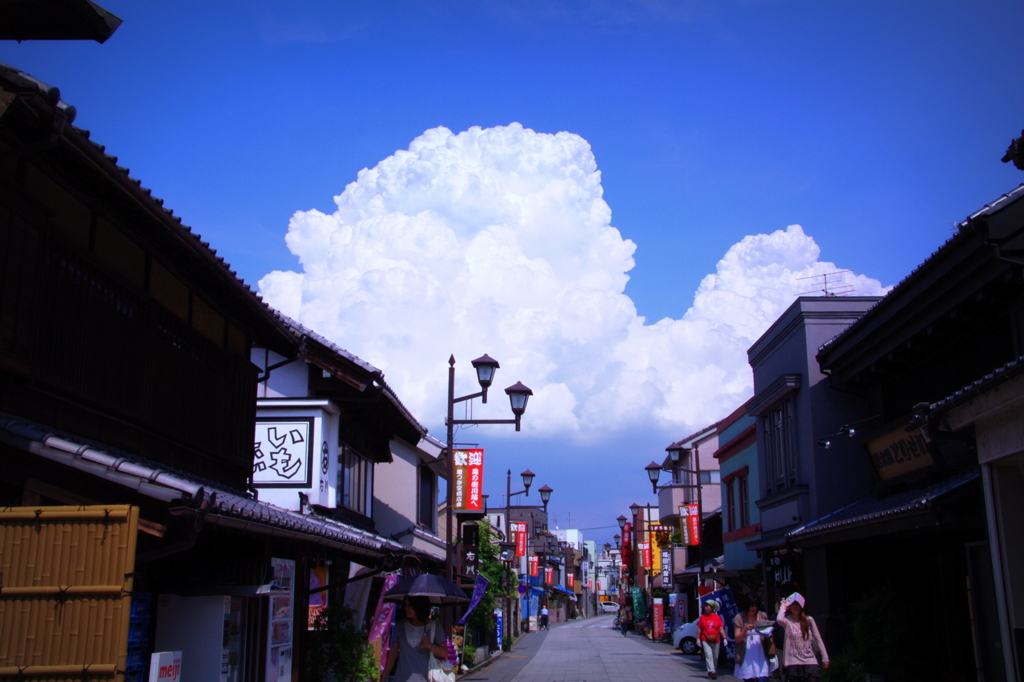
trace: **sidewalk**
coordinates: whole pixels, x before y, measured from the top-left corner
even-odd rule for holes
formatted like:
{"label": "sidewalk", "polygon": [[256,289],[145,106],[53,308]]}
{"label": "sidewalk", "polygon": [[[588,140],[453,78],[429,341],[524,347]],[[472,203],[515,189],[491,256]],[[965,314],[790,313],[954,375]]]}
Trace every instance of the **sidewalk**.
{"label": "sidewalk", "polygon": [[[597,682],[649,682],[653,680],[707,680],[707,675],[699,656],[685,656],[667,644],[652,642],[632,632],[625,636],[612,627],[613,618],[608,615],[554,625],[548,632],[534,632],[519,638],[511,651],[503,653],[491,663],[460,678],[460,682]],[[737,679],[726,673],[720,673],[717,679],[731,682]]]}

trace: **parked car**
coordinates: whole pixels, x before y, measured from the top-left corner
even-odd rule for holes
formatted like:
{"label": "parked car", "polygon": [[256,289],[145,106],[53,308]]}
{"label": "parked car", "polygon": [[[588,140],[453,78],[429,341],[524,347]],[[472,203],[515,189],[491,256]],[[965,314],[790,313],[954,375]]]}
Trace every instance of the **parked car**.
{"label": "parked car", "polygon": [[683,654],[690,655],[696,655],[701,651],[698,642],[698,633],[697,620],[694,621],[680,625],[673,633],[673,646],[679,649]]}
{"label": "parked car", "polygon": [[620,606],[618,603],[605,601],[600,604],[602,612],[607,613],[618,613]]}

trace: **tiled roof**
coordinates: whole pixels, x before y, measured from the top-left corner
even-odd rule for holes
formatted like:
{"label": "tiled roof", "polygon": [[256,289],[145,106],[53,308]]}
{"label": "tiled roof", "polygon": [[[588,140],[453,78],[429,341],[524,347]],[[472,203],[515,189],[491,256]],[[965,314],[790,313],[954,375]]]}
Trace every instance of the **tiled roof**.
{"label": "tiled roof", "polygon": [[[70,122],[64,129],[63,136],[73,147],[93,151],[104,162],[99,164],[112,178],[127,181],[133,190],[142,194],[138,198],[143,205],[149,204],[148,209],[184,242],[219,271],[222,277],[243,296],[249,298],[249,305],[264,314],[268,323],[276,323],[269,307],[262,301],[262,297],[237,275],[227,262],[205,241],[168,208],[164,207],[164,201],[152,195],[152,190],[142,186],[141,181],[131,176],[128,168],[118,165],[118,158],[106,153],[104,146],[90,140],[90,131],[72,126]],[[16,68],[0,62],[0,84],[6,82],[14,91],[36,93],[43,99],[50,94],[59,90]],[[52,108],[63,110],[73,121],[75,109],[61,100]],[[279,333],[284,333],[284,329],[278,329]]]}
{"label": "tiled roof", "polygon": [[997,386],[1002,383],[1024,373],[1024,356],[1021,356],[1007,363],[935,403],[928,405],[926,410],[919,410],[914,423],[922,422],[926,416],[937,416],[950,410]]}
{"label": "tiled roof", "polygon": [[388,398],[396,407],[422,434],[426,434],[427,430],[411,413],[398,397],[396,392],[385,381],[383,371],[379,369],[288,316],[276,310],[271,309],[278,318],[298,337],[307,337],[315,341],[337,355],[371,373]]}
{"label": "tiled roof", "polygon": [[969,468],[957,472],[947,478],[922,488],[901,490],[890,494],[865,497],[786,534],[786,540],[798,540],[840,529],[865,525],[886,520],[894,517],[927,509],[935,500],[964,486],[979,478],[980,474],[977,468]]}
{"label": "tiled roof", "polygon": [[31,423],[8,414],[0,413],[0,441],[42,457],[93,475],[168,504],[172,514],[186,514],[202,501],[207,505],[202,510],[207,524],[260,531],[266,534],[291,536],[300,541],[330,546],[368,556],[380,556],[386,550],[408,552],[408,548],[396,542],[324,517],[305,515],[257,500],[245,493],[177,469],[171,468],[136,455]]}
{"label": "tiled roof", "polygon": [[860,318],[834,337],[827,341],[818,348],[819,353],[838,341],[865,322],[873,310],[885,305],[907,286],[910,281],[916,278],[921,271],[925,269],[944,251],[966,238],[971,221],[979,217],[993,213],[1024,197],[1024,183],[974,213],[957,225],[957,232],[949,238],[927,258],[915,268],[874,305],[866,311]]}

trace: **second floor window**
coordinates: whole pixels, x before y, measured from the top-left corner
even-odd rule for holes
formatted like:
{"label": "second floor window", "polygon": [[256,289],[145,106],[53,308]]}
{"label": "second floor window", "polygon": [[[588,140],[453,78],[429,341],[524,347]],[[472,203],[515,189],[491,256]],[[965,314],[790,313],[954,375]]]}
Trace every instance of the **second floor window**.
{"label": "second floor window", "polygon": [[419,468],[418,513],[417,523],[433,532],[436,532],[437,510],[437,498],[436,475],[428,466],[422,465]]}
{"label": "second floor window", "polygon": [[766,492],[770,495],[795,485],[797,477],[796,440],[796,430],[793,395],[788,395],[761,417],[761,425],[764,433],[765,457],[765,470]]}
{"label": "second floor window", "polygon": [[371,462],[347,445],[340,444],[337,496],[337,506],[346,508],[366,516],[371,516],[371,510],[373,487],[373,466]]}

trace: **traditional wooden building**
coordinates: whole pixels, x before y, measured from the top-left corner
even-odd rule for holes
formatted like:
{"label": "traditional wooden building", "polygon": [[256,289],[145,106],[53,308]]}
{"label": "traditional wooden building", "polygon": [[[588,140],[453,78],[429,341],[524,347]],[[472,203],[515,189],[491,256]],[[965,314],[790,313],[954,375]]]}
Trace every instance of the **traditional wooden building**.
{"label": "traditional wooden building", "polygon": [[[298,512],[258,499],[253,480],[257,386],[264,377],[250,359],[254,344],[288,359],[298,356],[302,339],[235,275],[221,258],[83,130],[73,127],[74,111],[54,88],[10,67],[0,64],[0,576],[0,675],[16,674],[25,679],[138,680],[148,676],[149,653],[181,650],[180,673],[191,679],[278,680],[298,677],[306,630],[310,567],[329,564],[345,578],[349,561],[380,570],[398,566],[409,549],[357,523]],[[375,423],[361,431],[370,453],[385,447],[397,429]],[[395,411],[386,405],[363,421],[387,420]]]}

